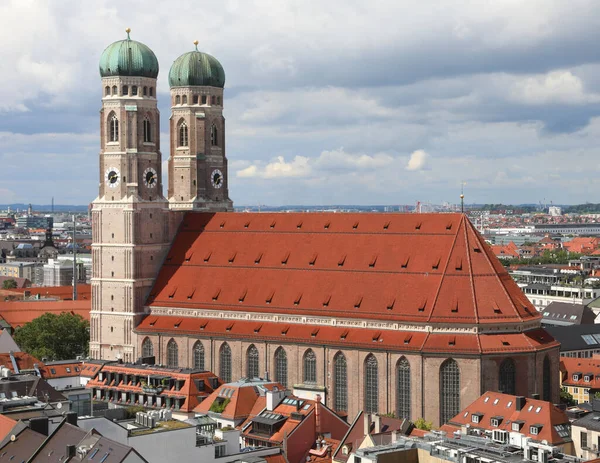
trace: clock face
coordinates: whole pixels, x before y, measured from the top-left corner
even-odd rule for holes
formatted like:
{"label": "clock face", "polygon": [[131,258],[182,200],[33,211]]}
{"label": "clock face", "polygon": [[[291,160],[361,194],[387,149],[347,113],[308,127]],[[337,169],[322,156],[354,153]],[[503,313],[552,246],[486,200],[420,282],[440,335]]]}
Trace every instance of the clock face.
{"label": "clock face", "polygon": [[106,170],[105,179],[105,180],[107,184],[110,188],[116,188],[118,185],[120,181],[120,173],[118,169],[114,167],[110,167]]}
{"label": "clock face", "polygon": [[222,173],[219,169],[214,169],[211,175],[211,182],[213,187],[216,188],[221,188],[223,185],[224,181],[224,177]]}
{"label": "clock face", "polygon": [[158,182],[158,178],[156,170],[153,168],[149,167],[144,171],[143,176],[143,180],[145,184],[148,188],[155,188]]}

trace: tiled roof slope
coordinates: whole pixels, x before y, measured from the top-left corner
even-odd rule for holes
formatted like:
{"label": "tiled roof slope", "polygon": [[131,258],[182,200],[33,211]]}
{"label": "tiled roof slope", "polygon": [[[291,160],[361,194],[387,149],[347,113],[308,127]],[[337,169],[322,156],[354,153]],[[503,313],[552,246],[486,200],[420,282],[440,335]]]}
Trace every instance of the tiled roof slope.
{"label": "tiled roof slope", "polygon": [[36,300],[38,301],[16,302],[6,302],[0,301],[0,318],[6,321],[11,327],[16,328],[22,326],[26,323],[30,322],[46,313],[52,313],[56,315],[63,313],[68,313],[80,315],[84,319],[89,321],[90,317],[91,304],[91,300],[63,301],[52,301]]}
{"label": "tiled roof slope", "polygon": [[[569,420],[566,413],[547,401],[528,398],[524,398],[523,407],[519,410],[516,396],[494,392],[486,392],[443,426],[440,429],[451,432],[465,426],[487,430],[499,429],[512,432],[512,423],[516,422],[520,424],[520,433],[537,441],[545,440],[552,445],[557,445],[570,441]],[[531,434],[531,426],[540,427],[537,434]],[[499,420],[497,426],[492,424],[491,419]],[[473,415],[478,416],[478,423],[473,422]]]}
{"label": "tiled roof slope", "polygon": [[408,322],[485,324],[490,323],[517,323],[539,319],[539,315],[466,217],[461,214],[406,214],[264,213],[187,213],[149,297],[148,304],[153,307],[204,308],[229,310],[392,320]]}
{"label": "tiled roof slope", "polygon": [[[561,357],[560,368],[562,379],[562,385],[596,389],[600,388],[600,358],[583,358]],[[578,381],[573,378],[573,374],[578,374]],[[586,376],[589,377],[589,381],[585,381]]]}

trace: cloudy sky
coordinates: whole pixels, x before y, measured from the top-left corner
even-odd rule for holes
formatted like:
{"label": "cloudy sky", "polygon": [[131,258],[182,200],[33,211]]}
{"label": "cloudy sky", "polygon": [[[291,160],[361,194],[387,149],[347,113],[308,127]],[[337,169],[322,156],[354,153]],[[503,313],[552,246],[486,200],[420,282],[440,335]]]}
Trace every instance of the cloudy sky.
{"label": "cloudy sky", "polygon": [[[468,202],[524,203],[544,200],[559,203],[600,202],[600,3],[596,0],[413,0],[284,0],[158,1],[4,0],[0,1],[0,161],[0,203],[17,202],[48,203],[53,195],[57,204],[86,204],[97,196],[100,90],[98,59],[106,45],[125,37],[124,28],[132,27],[132,38],[151,46],[160,61],[159,98],[163,131],[169,116],[167,74],[172,61],[199,39],[199,48],[219,58],[226,72],[225,109],[231,197],[236,205],[349,204],[398,204],[456,202],[463,180]],[[169,155],[166,132],[163,136],[163,160]]]}

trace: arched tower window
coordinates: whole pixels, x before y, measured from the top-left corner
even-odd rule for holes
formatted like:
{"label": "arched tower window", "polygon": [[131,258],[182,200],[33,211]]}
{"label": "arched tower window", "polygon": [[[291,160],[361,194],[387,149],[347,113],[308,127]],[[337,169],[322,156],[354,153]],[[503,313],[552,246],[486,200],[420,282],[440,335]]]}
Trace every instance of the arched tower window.
{"label": "arched tower window", "polygon": [[287,355],[285,351],[281,346],[275,351],[275,381],[279,383],[285,387],[287,387],[288,374],[287,367]]}
{"label": "arched tower window", "polygon": [[186,105],[187,103],[187,95],[183,95],[182,98],[182,104]]}
{"label": "arched tower window", "polygon": [[204,371],[205,369],[205,356],[204,349],[203,345],[201,341],[197,341],[194,345],[193,350],[193,369]]}
{"label": "arched tower window", "polygon": [[134,85],[133,87],[132,85],[132,94],[133,96],[137,96],[138,94],[138,87]]}
{"label": "arched tower window", "polygon": [[112,95],[117,95],[118,91],[118,89],[116,85],[112,87]]}
{"label": "arched tower window", "polygon": [[221,104],[221,98],[219,95],[217,98],[217,105],[220,106]]}
{"label": "arched tower window", "polygon": [[366,413],[378,413],[378,402],[379,398],[378,389],[378,362],[373,354],[369,354],[365,360],[365,405],[364,409]]}
{"label": "arched tower window", "polygon": [[516,369],[514,360],[511,358],[506,358],[501,364],[499,370],[499,380],[498,391],[507,394],[515,395]]}
{"label": "arched tower window", "polygon": [[119,138],[119,122],[115,114],[113,112],[112,114],[109,118],[109,141],[112,142],[117,142]]}
{"label": "arched tower window", "polygon": [[211,145],[214,146],[218,146],[218,130],[216,126],[212,124],[210,132]]}
{"label": "arched tower window", "polygon": [[147,96],[148,92],[148,88],[149,87],[145,86],[143,88],[143,96]]}
{"label": "arched tower window", "polygon": [[187,147],[188,145],[188,129],[187,125],[185,121],[180,122],[179,131],[179,147]]}
{"label": "arched tower window", "polygon": [[167,348],[167,366],[171,368],[178,368],[178,346],[175,340],[171,339],[168,343]]}
{"label": "arched tower window", "polygon": [[179,95],[176,95],[176,97],[175,101],[176,105],[179,105],[181,103],[181,99]]}
{"label": "arched tower window", "polygon": [[246,367],[247,373],[247,378],[255,378],[260,377],[259,366],[259,352],[257,348],[252,344],[247,351]]}
{"label": "arched tower window", "polygon": [[123,85],[122,88],[122,95],[124,96],[128,96],[129,92],[129,87],[127,85]]}
{"label": "arched tower window", "polygon": [[207,105],[207,95],[202,95],[201,98],[201,104],[205,105],[206,103]]}
{"label": "arched tower window", "polygon": [[232,376],[232,372],[231,368],[232,362],[232,356],[230,347],[227,343],[223,343],[220,350],[220,371],[219,375],[225,383],[231,382]]}
{"label": "arched tower window", "polygon": [[303,362],[303,384],[316,384],[317,380],[317,364],[316,356],[312,349],[308,349],[304,355]]}
{"label": "arched tower window", "polygon": [[441,365],[440,370],[440,425],[442,425],[457,415],[460,411],[460,371],[457,362],[453,359],[448,359]]}
{"label": "arched tower window", "polygon": [[215,105],[216,103],[216,99],[214,95],[212,95],[211,98],[211,105]]}
{"label": "arched tower window", "polygon": [[347,362],[343,353],[339,352],[334,358],[334,409],[338,412],[346,412],[348,408],[347,369]]}
{"label": "arched tower window", "polygon": [[199,98],[198,100],[198,95],[193,95],[193,100],[192,98],[193,104],[198,104]]}
{"label": "arched tower window", "polygon": [[149,95],[150,97],[154,96],[154,89],[153,87],[149,87]]}
{"label": "arched tower window", "polygon": [[148,338],[144,339],[144,340],[142,344],[142,356],[145,357],[150,357],[154,356],[154,350],[152,341]]}
{"label": "arched tower window", "polygon": [[398,418],[402,418],[411,419],[411,377],[410,364],[407,359],[403,357],[398,361],[396,371],[397,375],[396,382],[396,391],[397,399],[396,414]]}
{"label": "arched tower window", "polygon": [[143,121],[143,132],[144,142],[152,142],[151,123],[149,117],[150,116],[146,116]]}
{"label": "arched tower window", "polygon": [[542,400],[547,401],[552,401],[552,381],[551,366],[549,356],[545,356],[543,364],[543,383]]}
{"label": "arched tower window", "polygon": [[105,96],[109,96],[111,91],[110,87],[108,86],[106,86],[105,89]]}

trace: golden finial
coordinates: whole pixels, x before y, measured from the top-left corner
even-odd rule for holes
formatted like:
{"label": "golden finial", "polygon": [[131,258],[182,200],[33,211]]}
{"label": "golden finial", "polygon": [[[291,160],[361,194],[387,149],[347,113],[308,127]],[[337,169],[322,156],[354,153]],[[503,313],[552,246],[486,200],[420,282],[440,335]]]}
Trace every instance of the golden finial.
{"label": "golden finial", "polygon": [[130,34],[131,30],[128,26],[125,31],[126,31],[127,35],[127,39],[130,39]]}
{"label": "golden finial", "polygon": [[198,51],[198,47],[197,47],[199,42],[198,40],[194,40],[193,44],[195,45],[195,50]]}

